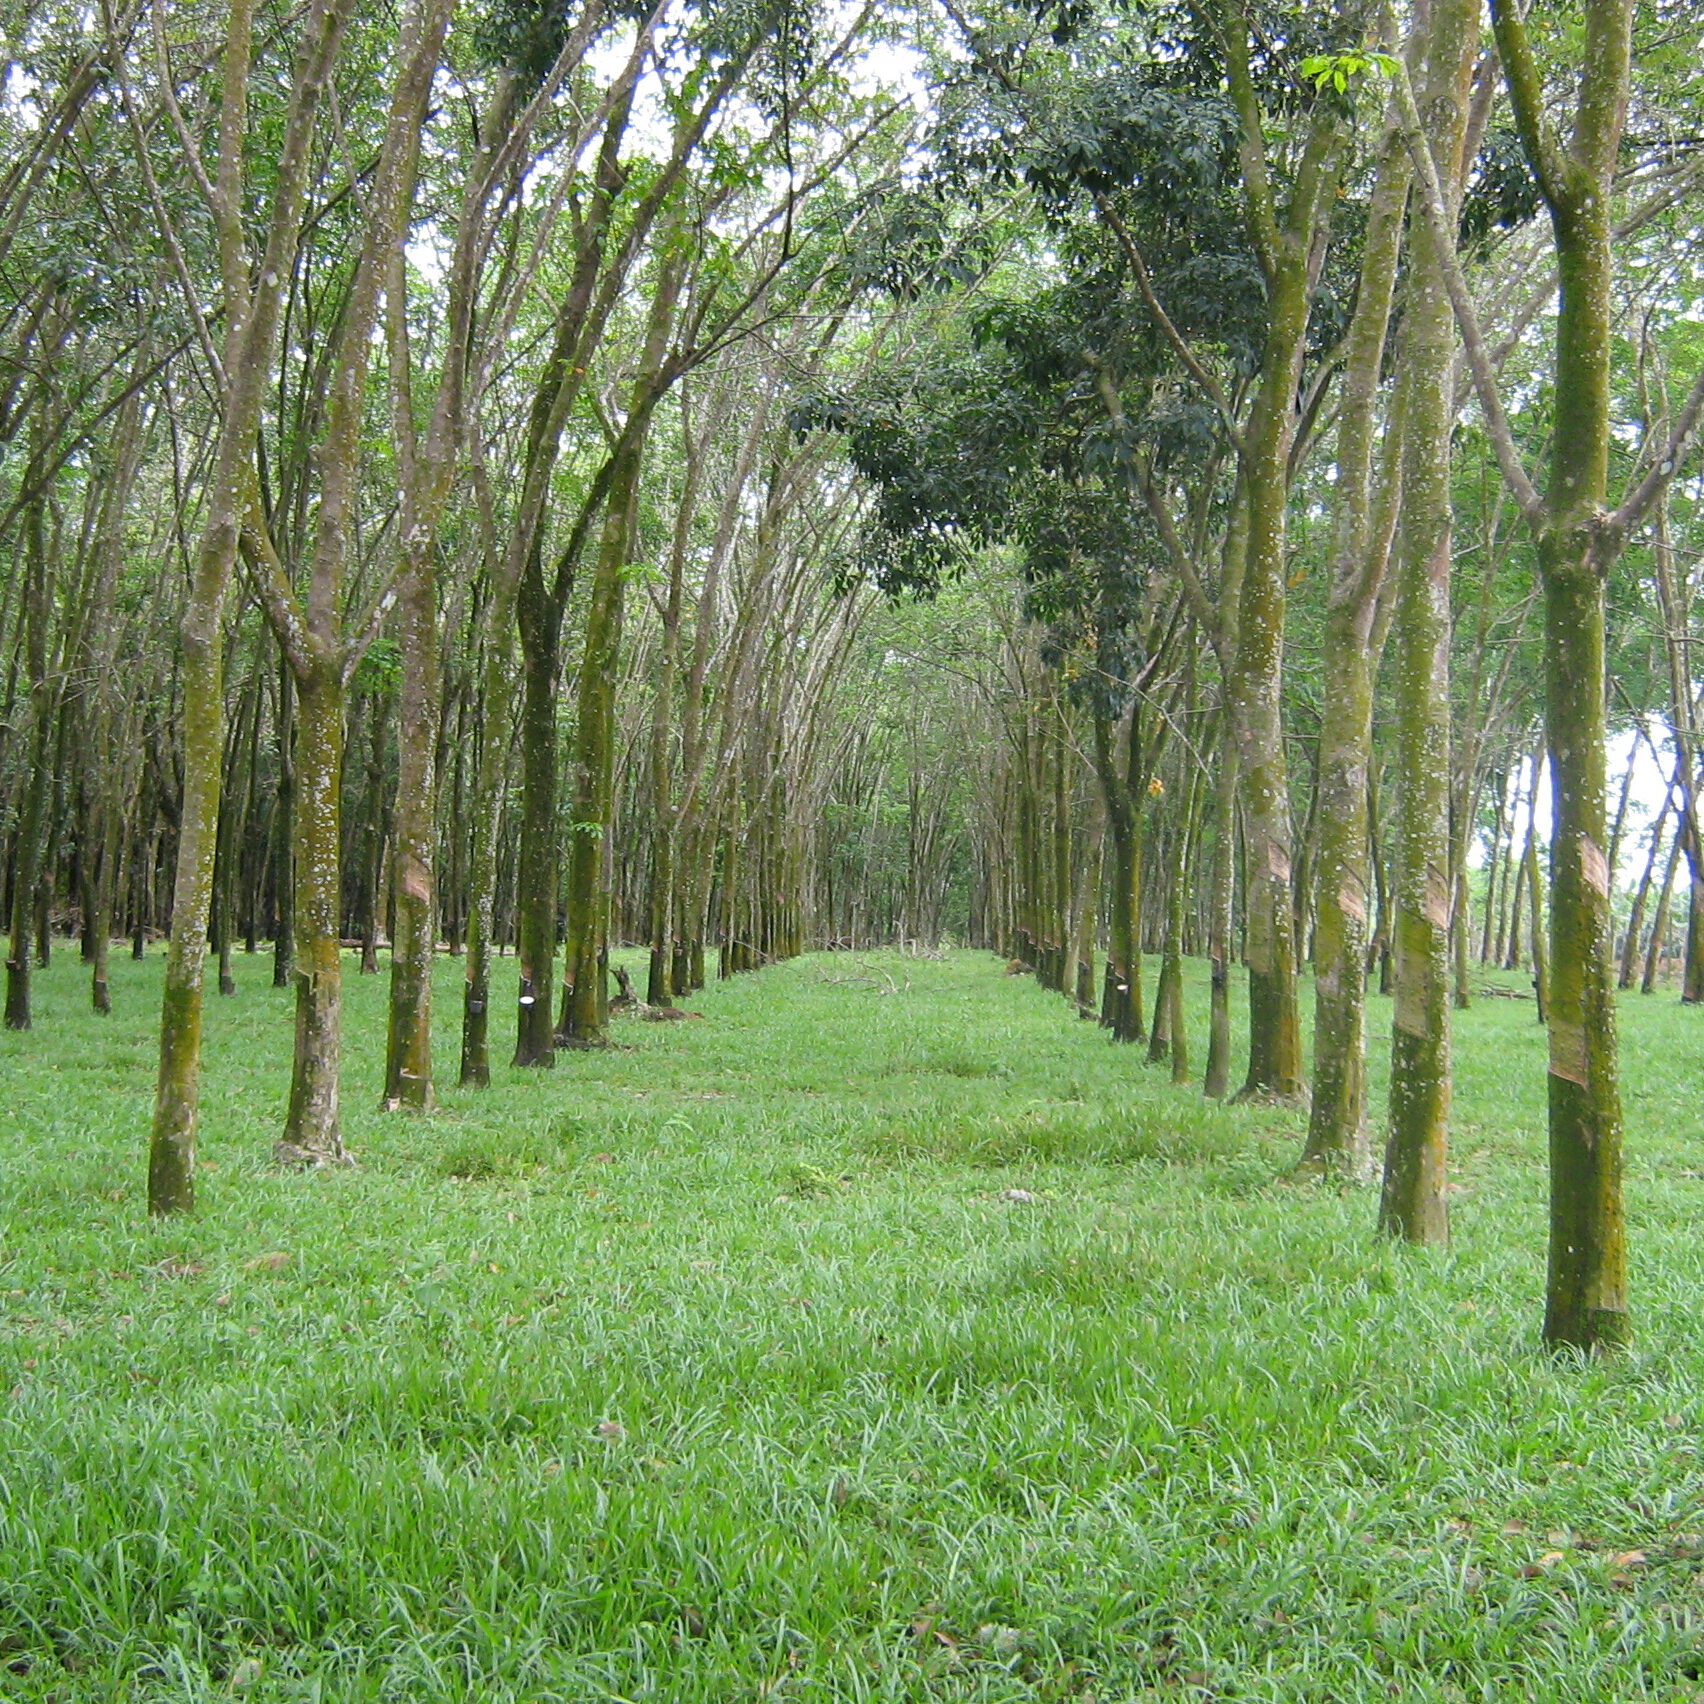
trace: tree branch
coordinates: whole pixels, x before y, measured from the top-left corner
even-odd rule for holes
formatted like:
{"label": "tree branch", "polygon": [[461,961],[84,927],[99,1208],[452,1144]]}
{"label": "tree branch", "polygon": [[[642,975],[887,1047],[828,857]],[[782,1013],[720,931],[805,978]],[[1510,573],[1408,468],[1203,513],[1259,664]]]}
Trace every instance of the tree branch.
{"label": "tree branch", "polygon": [[1144,302],[1149,312],[1191,376],[1217,409],[1228,436],[1240,454],[1244,445],[1224,391],[1194,353],[1156,296],[1146,264],[1125,223],[1105,195],[1097,192],[1095,196],[1096,208],[1124,251]]}
{"label": "tree branch", "polygon": [[1681,464],[1693,446],[1704,411],[1704,368],[1696,377],[1670,434],[1663,454],[1653,464],[1643,478],[1608,519],[1608,525],[1624,538],[1641,521],[1676,475]]}
{"label": "tree branch", "polygon": [[292,672],[300,679],[312,664],[312,651],[305,618],[288,575],[274,545],[259,500],[258,488],[251,480],[240,533],[241,552],[257,596],[278,639]]}
{"label": "tree branch", "polygon": [[1438,173],[1423,129],[1405,64],[1398,57],[1392,77],[1405,138],[1414,165],[1421,207],[1432,229],[1440,264],[1465,349],[1469,368],[1502,475],[1524,517],[1536,528],[1548,513],[1543,499],[1526,470],[1498,391],[1495,372],[1460,265],[1452,226]]}
{"label": "tree branch", "polygon": [[1524,21],[1513,0],[1491,0],[1492,26],[1510,94],[1517,128],[1526,154],[1538,180],[1541,193],[1553,213],[1567,204],[1568,195],[1565,166],[1555,138],[1546,125],[1543,108],[1543,80],[1532,52]]}

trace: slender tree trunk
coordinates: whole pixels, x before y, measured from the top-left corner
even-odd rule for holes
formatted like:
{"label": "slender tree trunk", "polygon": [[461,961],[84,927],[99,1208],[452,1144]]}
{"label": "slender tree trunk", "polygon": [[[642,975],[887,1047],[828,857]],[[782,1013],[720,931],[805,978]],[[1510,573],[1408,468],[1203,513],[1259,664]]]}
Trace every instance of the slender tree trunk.
{"label": "slender tree trunk", "polygon": [[1379,613],[1400,489],[1403,425],[1400,401],[1392,407],[1378,489],[1374,479],[1380,382],[1395,289],[1409,179],[1407,155],[1394,132],[1388,139],[1373,193],[1346,369],[1338,445],[1331,590],[1328,604],[1319,763],[1319,842],[1314,934],[1315,1034],[1310,1122],[1303,1160],[1352,1178],[1368,1179],[1373,1167],[1367,1111],[1366,994],[1370,886],[1369,799],[1374,676],[1388,623]]}
{"label": "slender tree trunk", "polygon": [[361,876],[361,975],[375,975],[379,973],[378,944],[385,907],[385,817],[384,756],[389,724],[390,695],[382,689],[369,697],[369,738]]}
{"label": "slender tree trunk", "polygon": [[1658,903],[1649,939],[1641,982],[1641,993],[1650,994],[1655,988],[1661,965],[1662,950],[1668,931],[1673,887],[1682,854],[1682,836],[1678,830],[1671,843]]}
{"label": "slender tree trunk", "polygon": [[23,806],[16,831],[12,881],[12,903],[4,1027],[21,1032],[32,1028],[31,979],[36,914],[48,803],[51,794],[52,764],[50,757],[49,683],[44,679],[36,697],[37,725],[33,731],[30,767],[23,780]]}
{"label": "slender tree trunk", "polygon": [[558,893],[556,829],[557,779],[555,689],[558,655],[555,645],[546,643],[542,616],[535,625],[524,602],[520,612],[524,630],[533,633],[532,643],[524,648],[521,725],[523,779],[521,848],[517,916],[520,974],[514,1066],[548,1067],[554,1064],[554,1035],[550,1006],[555,957]]}
{"label": "slender tree trunk", "polygon": [[1645,914],[1671,800],[1666,794],[1657,816],[1653,822],[1646,861],[1631,904],[1617,981],[1618,989],[1624,990],[1632,986]]}
{"label": "slender tree trunk", "polygon": [[[1545,931],[1546,912],[1543,880],[1538,861],[1536,820],[1530,825],[1523,856],[1534,988],[1538,1020],[1541,1024],[1548,1023],[1550,991]],[[1535,752],[1533,764],[1535,787],[1540,770],[1540,754]]]}
{"label": "slender tree trunk", "polygon": [[424,542],[417,559],[405,563],[398,602],[403,662],[398,730],[398,779],[393,828],[393,931],[383,1103],[389,1109],[430,1110],[434,1097],[431,1048],[431,982],[438,930],[437,899],[434,881],[437,789],[435,720],[441,701],[436,580],[429,564],[437,541]]}
{"label": "slender tree trunk", "polygon": [[1496,811],[1489,855],[1486,867],[1485,890],[1486,895],[1477,961],[1483,966],[1495,963],[1495,935],[1499,906],[1500,881],[1505,871],[1504,845],[1507,810],[1507,775],[1500,771],[1493,776]]}
{"label": "slender tree trunk", "polygon": [[1209,1098],[1223,1099],[1229,1091],[1231,1035],[1229,1002],[1230,984],[1229,970],[1235,876],[1237,800],[1237,756],[1235,743],[1227,731],[1221,739],[1215,790],[1216,845],[1209,916],[1210,1004],[1209,1040],[1203,1090]]}
{"label": "slender tree trunk", "polygon": [[568,929],[564,955],[564,1019],[559,1040],[566,1044],[593,1048],[607,1043],[608,1005],[607,966],[610,896],[606,874],[606,854],[613,798],[615,679],[622,630],[624,574],[632,536],[640,454],[637,447],[612,485],[588,612],[577,709],[575,790],[568,856]]}
{"label": "slender tree trunk", "polygon": [[488,628],[482,697],[483,717],[470,811],[471,831],[468,864],[468,913],[460,1074],[460,1083],[483,1088],[490,1082],[489,1031],[492,964],[496,939],[496,900],[498,881],[498,841],[504,778],[508,766],[511,693],[509,681],[509,611],[494,611]]}
{"label": "slender tree trunk", "polygon": [[1455,875],[1451,927],[1451,938],[1453,954],[1453,1004],[1456,1010],[1470,1010],[1471,994],[1469,970],[1470,959],[1471,907],[1466,868],[1464,860]]}
{"label": "slender tree trunk", "polygon": [[[1411,271],[1404,325],[1403,381],[1408,387],[1395,627],[1400,809],[1396,860],[1395,979],[1389,1124],[1379,1222],[1383,1233],[1414,1243],[1448,1242],[1446,1158],[1452,1080],[1449,958],[1452,902],[1450,827],[1451,436],[1456,328],[1437,240],[1426,221],[1417,221],[1411,240]],[[1422,117],[1452,208],[1462,179],[1468,84],[1477,36],[1477,0],[1431,0]]]}
{"label": "slender tree trunk", "polygon": [[[1095,757],[1105,802],[1109,849],[1108,869],[1109,927],[1102,1020],[1116,1042],[1133,1042],[1141,1040],[1139,906],[1141,873],[1140,818],[1127,773],[1119,764],[1116,725],[1110,716],[1098,712],[1094,718]],[[1140,744],[1140,708],[1131,708],[1128,738]]]}
{"label": "slender tree trunk", "polygon": [[673,379],[664,362],[685,269],[684,247],[676,240],[667,248],[651,304],[645,343],[608,492],[601,540],[592,584],[579,678],[574,801],[568,871],[563,1040],[582,1047],[607,1043],[608,1003],[607,976],[611,901],[608,858],[614,798],[616,676],[622,636],[626,571],[634,544],[639,480],[651,414]]}
{"label": "slender tree trunk", "polygon": [[[91,937],[91,998],[93,1011],[101,1015],[111,1015],[109,978],[110,949],[114,923],[114,892],[124,836],[125,820],[116,798],[102,796],[96,826],[100,839],[99,860],[91,887],[90,933]],[[97,784],[104,789],[111,784],[108,776],[103,773]]]}
{"label": "slender tree trunk", "polygon": [[1190,1081],[1189,1051],[1183,991],[1184,925],[1188,886],[1183,875],[1192,868],[1199,838],[1199,808],[1203,781],[1198,768],[1190,763],[1183,799],[1179,831],[1177,872],[1169,891],[1162,972],[1167,984],[1167,1027],[1172,1083],[1181,1085]]}
{"label": "slender tree trunk", "polygon": [[339,1070],[341,1055],[341,862],[339,796],[341,792],[344,737],[344,693],[335,659],[327,659],[300,680],[297,749],[298,780],[293,840],[296,929],[295,967],[296,1011],[293,1079],[281,1151],[282,1158],[320,1163],[346,1159],[340,1127]]}
{"label": "slender tree trunk", "polygon": [[295,914],[293,877],[291,867],[291,828],[295,812],[295,696],[293,676],[287,664],[280,668],[276,736],[278,774],[273,809],[272,845],[268,852],[273,864],[275,893],[274,922],[273,984],[277,988],[288,988],[293,984]]}
{"label": "slender tree trunk", "polygon": [[[447,292],[446,349],[424,442],[415,443],[412,368],[402,253],[392,254],[387,332],[392,380],[393,430],[403,455],[402,552],[398,590],[401,708],[391,890],[394,916],[383,1106],[428,1111],[434,1103],[432,1048],[432,973],[438,935],[440,898],[436,873],[439,748],[433,734],[444,713],[436,567],[441,523],[452,485],[465,411],[473,312],[487,207],[495,186],[492,167],[515,126],[518,96],[515,79],[505,76],[495,86],[464,186]],[[462,1082],[488,1082],[488,1013],[495,787],[488,797],[479,885],[478,952],[469,954],[463,1018]],[[463,837],[461,810],[465,755],[458,740],[450,831],[451,892]],[[501,687],[492,695],[499,722],[486,730],[487,744],[506,753],[507,699]],[[494,583],[489,595],[507,630],[511,607],[507,592]],[[490,555],[489,503],[480,505]],[[460,924],[451,916],[451,951],[459,944]],[[456,705],[459,724],[466,699]]]}
{"label": "slender tree trunk", "polygon": [[[1097,916],[1097,902],[1103,879],[1104,823],[1098,823],[1091,837],[1091,847],[1083,862],[1079,880],[1076,908],[1076,930],[1073,946],[1075,968],[1072,993],[1080,1018],[1096,1017],[1095,995],[1094,945]],[[938,927],[934,938],[939,939]]]}
{"label": "slender tree trunk", "polygon": [[47,817],[52,791],[53,770],[52,753],[57,694],[48,667],[48,627],[52,596],[43,500],[30,504],[24,518],[26,580],[23,646],[28,658],[30,726],[27,767],[20,781],[21,804],[12,848],[10,937],[4,1022],[7,1029],[25,1032],[32,1027],[31,988],[32,950],[37,896],[47,838]]}
{"label": "slender tree trunk", "polygon": [[[1551,218],[1559,286],[1548,481],[1543,497],[1529,487],[1519,493],[1537,548],[1545,611],[1545,731],[1552,775],[1549,1031],[1550,1244],[1544,1334],[1547,1345],[1591,1351],[1615,1349],[1630,1337],[1622,1179],[1622,1127],[1611,950],[1611,875],[1606,854],[1605,581],[1623,542],[1624,522],[1607,517],[1613,312],[1613,190],[1631,77],[1632,0],[1584,0],[1577,38],[1576,101],[1566,142],[1557,135],[1523,14],[1507,0],[1492,0],[1493,26],[1522,146]],[[1519,463],[1505,425],[1497,439],[1506,469]]]}
{"label": "slender tree trunk", "polygon": [[[1517,786],[1517,812],[1510,831],[1510,855],[1514,870],[1502,965],[1505,970],[1519,970],[1522,961],[1521,934],[1521,918],[1527,898],[1529,863],[1527,856],[1535,831],[1532,799],[1534,794],[1529,790],[1528,801],[1529,818],[1526,838],[1519,856],[1515,854],[1515,836],[1518,831],[1518,790]],[[1535,763],[1533,784],[1535,790],[1538,782],[1538,768]]]}

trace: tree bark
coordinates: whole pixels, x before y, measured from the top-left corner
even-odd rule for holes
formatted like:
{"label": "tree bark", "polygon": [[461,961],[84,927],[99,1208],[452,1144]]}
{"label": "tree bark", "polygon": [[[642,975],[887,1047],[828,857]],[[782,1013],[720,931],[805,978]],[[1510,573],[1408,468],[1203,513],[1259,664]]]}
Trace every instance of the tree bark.
{"label": "tree bark", "polygon": [[1303,1162],[1362,1181],[1370,1177],[1373,1165],[1367,1115],[1366,996],[1370,880],[1368,807],[1374,676],[1388,623],[1378,617],[1399,493],[1403,431],[1400,403],[1391,408],[1382,473],[1375,490],[1378,408],[1410,174],[1399,134],[1390,134],[1373,191],[1344,380],[1335,481],[1332,576],[1326,619],[1325,654],[1332,662],[1324,672],[1319,765],[1319,843],[1314,925],[1315,1031],[1311,1108]]}
{"label": "tree bark", "polygon": [[[1446,1188],[1447,1130],[1452,1091],[1449,951],[1452,925],[1450,818],[1451,446],[1456,330],[1437,237],[1428,222],[1418,220],[1411,241],[1410,281],[1404,320],[1403,379],[1407,392],[1395,634],[1400,815],[1395,864],[1395,983],[1389,1123],[1379,1221],[1383,1233],[1414,1243],[1447,1244],[1449,1233]],[[1455,207],[1463,175],[1468,86],[1477,38],[1477,0],[1432,0],[1428,13],[1426,69],[1421,116],[1450,209]]]}
{"label": "tree bark", "polygon": [[343,690],[335,662],[329,659],[300,679],[297,748],[298,781],[292,839],[295,898],[295,1025],[294,1066],[281,1157],[321,1163],[346,1159],[340,1127],[339,1070],[341,1055],[341,885],[340,806],[344,737]]}
{"label": "tree bark", "polygon": [[1614,172],[1627,106],[1631,65],[1632,0],[1585,0],[1576,105],[1566,150],[1557,147],[1522,15],[1506,0],[1493,0],[1493,23],[1522,143],[1550,212],[1560,281],[1549,476],[1542,504],[1527,506],[1537,543],[1545,612],[1545,729],[1552,770],[1549,1122],[1551,1177],[1550,1251],[1544,1336],[1548,1345],[1590,1351],[1615,1349],[1630,1338],[1622,1177],[1622,1128],[1611,951],[1611,880],[1605,853],[1605,580],[1622,541],[1606,524],[1610,435]]}

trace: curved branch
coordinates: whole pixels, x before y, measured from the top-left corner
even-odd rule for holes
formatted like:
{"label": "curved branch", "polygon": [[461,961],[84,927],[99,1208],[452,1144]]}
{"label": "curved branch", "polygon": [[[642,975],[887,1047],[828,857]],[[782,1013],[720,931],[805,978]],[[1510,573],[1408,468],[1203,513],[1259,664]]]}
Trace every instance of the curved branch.
{"label": "curved branch", "polygon": [[1241,455],[1243,443],[1228,401],[1221,387],[1197,357],[1156,296],[1146,264],[1125,223],[1105,195],[1097,192],[1095,206],[1118,241],[1129,263],[1146,307],[1188,372],[1216,408],[1229,438]]}

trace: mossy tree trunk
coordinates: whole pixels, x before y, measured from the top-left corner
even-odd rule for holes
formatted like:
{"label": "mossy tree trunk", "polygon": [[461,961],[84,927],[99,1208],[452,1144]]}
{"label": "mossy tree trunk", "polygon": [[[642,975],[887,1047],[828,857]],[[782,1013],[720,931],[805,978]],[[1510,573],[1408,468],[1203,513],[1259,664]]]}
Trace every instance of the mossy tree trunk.
{"label": "mossy tree trunk", "polygon": [[219,806],[223,736],[222,620],[226,593],[237,554],[261,408],[276,343],[282,297],[297,244],[299,216],[310,172],[317,115],[353,5],[351,0],[315,0],[307,15],[279,146],[264,253],[251,275],[244,241],[246,108],[254,15],[252,0],[233,0],[226,32],[213,215],[221,262],[225,324],[220,428],[206,489],[207,508],[181,631],[183,771],[171,929],[162,1002],[160,1063],[150,1143],[148,1206],[157,1215],[193,1209],[204,967]]}
{"label": "mossy tree trunk", "polygon": [[21,800],[13,842],[10,927],[4,1020],[6,1029],[25,1032],[32,1027],[31,979],[37,898],[43,866],[54,773],[53,748],[59,696],[49,665],[49,629],[53,592],[44,498],[31,503],[24,517],[24,649],[29,678],[28,762],[21,780]]}
{"label": "mossy tree trunk", "polygon": [[392,889],[394,913],[383,1104],[390,1109],[431,1110],[434,1100],[431,1042],[431,984],[438,932],[436,865],[437,744],[434,725],[442,699],[435,564],[437,542],[419,525],[420,537],[404,564],[399,595],[399,643],[402,659],[397,737],[398,775],[393,827]]}
{"label": "mossy tree trunk", "polygon": [[[1493,23],[1521,142],[1550,214],[1560,282],[1553,393],[1555,405],[1545,494],[1528,493],[1522,505],[1536,536],[1545,610],[1545,730],[1552,771],[1551,935],[1549,1006],[1550,1249],[1544,1336],[1549,1345],[1591,1351],[1618,1347],[1630,1336],[1622,1178],[1622,1127],[1611,954],[1611,875],[1605,854],[1605,581],[1626,534],[1673,469],[1659,465],[1622,508],[1608,515],[1612,337],[1613,191],[1631,78],[1632,0],[1584,0],[1574,107],[1565,144],[1556,134],[1522,14],[1507,0],[1492,0]],[[1515,470],[1506,431],[1498,446]]]}
{"label": "mossy tree trunk", "polygon": [[[386,323],[391,379],[393,431],[401,475],[401,560],[398,585],[398,633],[401,662],[398,762],[391,883],[394,916],[383,1106],[425,1112],[435,1103],[432,1052],[432,976],[439,926],[439,885],[437,879],[438,727],[444,714],[437,568],[442,520],[453,483],[466,406],[474,294],[478,287],[488,209],[504,152],[516,139],[517,86],[511,76],[498,78],[480,125],[480,139],[464,183],[447,288],[445,351],[425,435],[417,442],[414,422],[413,375],[402,253],[393,254]],[[480,951],[468,956],[468,988],[479,977],[479,994],[465,994],[462,1081],[488,1082],[486,1018],[489,988],[491,862],[488,843],[481,873],[484,911],[479,921]],[[503,750],[507,701],[500,684],[492,707],[500,720],[486,737]],[[458,746],[456,800],[459,805],[464,758]],[[459,846],[459,813],[452,813],[450,843]],[[467,1033],[473,1018],[479,1019],[476,1039]]]}
{"label": "mossy tree trunk", "polygon": [[636,532],[638,488],[650,420],[680,370],[669,358],[668,343],[689,257],[683,233],[668,233],[626,421],[612,456],[603,526],[592,583],[578,680],[573,807],[570,821],[562,1040],[577,1046],[599,1046],[607,1041],[608,1008],[607,975],[610,917],[607,847],[613,806],[616,737],[615,700],[628,568]]}
{"label": "mossy tree trunk", "polygon": [[389,687],[380,685],[368,696],[368,755],[365,775],[358,919],[361,942],[360,974],[378,975],[378,946],[385,909],[386,762],[391,706]]}
{"label": "mossy tree trunk", "polygon": [[579,681],[575,735],[574,790],[567,859],[567,931],[564,950],[564,998],[559,1040],[568,1045],[601,1046],[607,1042],[609,909],[606,854],[612,804],[615,739],[615,678],[622,632],[625,574],[634,531],[636,490],[641,453],[636,445],[613,481],[590,596]]}
{"label": "mossy tree trunk", "polygon": [[1215,848],[1209,901],[1208,948],[1210,983],[1209,1035],[1202,1090],[1208,1098],[1223,1099],[1229,1092],[1231,1056],[1230,973],[1236,876],[1238,780],[1235,745],[1222,734],[1214,783]]}
{"label": "mossy tree trunk", "polygon": [[277,724],[275,731],[277,776],[272,812],[271,844],[267,851],[273,867],[274,893],[273,922],[274,929],[273,986],[281,989],[291,986],[294,964],[294,892],[290,869],[290,836],[294,813],[294,759],[295,701],[294,682],[287,661],[280,666],[276,704]]}
{"label": "mossy tree trunk", "polygon": [[344,692],[337,658],[329,657],[298,676],[297,788],[292,843],[295,902],[295,1031],[292,1080],[283,1141],[296,1156],[319,1162],[345,1159],[340,1120],[341,1006],[341,865],[340,800],[344,746]]}
{"label": "mossy tree trunk", "polygon": [[516,924],[520,973],[514,1066],[547,1068],[554,1063],[554,1038],[550,1002],[554,973],[558,903],[558,788],[556,702],[561,612],[543,607],[524,581],[518,606],[523,642],[521,725],[521,831]]}
{"label": "mossy tree trunk", "polygon": [[[1452,554],[1451,437],[1456,329],[1437,235],[1423,219],[1413,230],[1402,346],[1405,429],[1394,628],[1399,798],[1395,867],[1395,978],[1389,1120],[1379,1221],[1383,1233],[1415,1243],[1447,1243],[1447,1128],[1452,1093],[1450,971],[1453,886],[1451,871],[1449,665]],[[1469,82],[1477,39],[1478,0],[1431,0],[1420,113],[1449,209],[1454,212],[1463,175]]]}
{"label": "mossy tree trunk", "polygon": [[1225,648],[1227,743],[1237,747],[1242,827],[1246,841],[1245,952],[1249,989],[1249,1064],[1242,1095],[1297,1102],[1307,1094],[1303,1071],[1292,880],[1291,810],[1282,721],[1282,686],[1287,577],[1287,517],[1310,304],[1343,161],[1338,116],[1326,101],[1315,105],[1284,194],[1280,196],[1269,164],[1267,123],[1251,69],[1253,28],[1242,0],[1222,0],[1213,7],[1225,52],[1228,94],[1241,128],[1243,216],[1265,280],[1267,324],[1253,400],[1239,446],[1242,528],[1234,632]]}
{"label": "mossy tree trunk", "polygon": [[681,403],[685,465],[670,553],[667,591],[660,614],[662,636],[648,751],[648,770],[652,824],[647,893],[649,952],[646,1001],[653,1006],[670,1007],[679,992],[683,941],[677,928],[681,805],[674,774],[675,702],[679,687],[685,571],[693,517],[696,513],[704,442],[694,437],[684,388]]}
{"label": "mossy tree trunk", "polygon": [[[1118,728],[1111,715],[1098,709],[1093,718],[1094,759],[1104,795],[1107,827],[1108,938],[1101,1020],[1116,1042],[1133,1042],[1141,1040],[1139,911],[1141,874],[1140,815],[1130,789],[1127,756],[1119,753]],[[1127,740],[1140,744],[1140,706],[1133,705],[1128,717]]]}
{"label": "mossy tree trunk", "polygon": [[1324,650],[1332,665],[1324,671],[1319,763],[1318,862],[1314,923],[1315,1032],[1310,1122],[1302,1161],[1354,1179],[1368,1178],[1372,1165],[1367,1109],[1366,986],[1371,886],[1368,805],[1374,678],[1387,624],[1379,618],[1400,480],[1401,411],[1393,406],[1380,480],[1375,480],[1382,371],[1395,289],[1410,171],[1398,134],[1388,137],[1372,196],[1344,375],[1334,488],[1333,543]]}
{"label": "mossy tree trunk", "polygon": [[318,1164],[346,1159],[340,1127],[341,1010],[341,802],[347,685],[376,629],[370,624],[345,634],[345,588],[354,539],[364,408],[380,302],[385,288],[400,289],[394,258],[408,230],[423,119],[453,0],[419,0],[403,15],[383,142],[365,211],[359,251],[335,346],[322,439],[315,457],[319,498],[306,596],[299,596],[277,554],[267,517],[252,497],[245,515],[244,545],[251,555],[262,600],[295,677],[298,696],[293,857],[296,952],[296,1032],[291,1091],[279,1156],[289,1162]]}
{"label": "mossy tree trunk", "polygon": [[[511,628],[512,602],[505,600],[506,608],[487,610],[478,745],[469,811],[468,906],[459,1082],[464,1086],[487,1087],[490,1081],[490,1018],[491,972],[495,949],[495,914],[498,868],[498,833],[509,754]],[[500,581],[492,593],[494,603],[500,598]]]}

